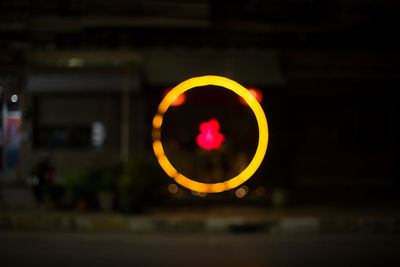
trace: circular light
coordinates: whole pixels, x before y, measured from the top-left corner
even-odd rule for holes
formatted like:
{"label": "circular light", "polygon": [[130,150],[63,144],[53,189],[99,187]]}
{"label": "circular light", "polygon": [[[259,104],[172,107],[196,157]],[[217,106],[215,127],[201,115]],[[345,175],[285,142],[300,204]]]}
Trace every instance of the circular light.
{"label": "circular light", "polygon": [[265,194],[265,188],[262,186],[258,187],[256,190],[256,194],[257,196],[261,196]]}
{"label": "circular light", "polygon": [[168,190],[171,194],[175,194],[178,193],[179,189],[177,185],[175,184],[171,184],[168,186]]}
{"label": "circular light", "polygon": [[[264,158],[267,149],[269,133],[267,121],[263,109],[251,92],[238,83],[225,77],[208,75],[199,77],[191,78],[179,84],[166,94],[158,107],[157,113],[153,119],[153,149],[159,163],[163,170],[173,179],[179,184],[194,191],[206,193],[216,193],[232,189],[240,185],[249,179],[257,170]],[[177,171],[169,161],[165,154],[161,140],[161,128],[164,114],[174,101],[178,97],[185,92],[195,87],[213,85],[223,87],[234,92],[245,100],[255,115],[258,126],[259,135],[257,148],[253,158],[245,169],[236,176],[223,182],[215,183],[206,183],[198,182],[183,175]]]}
{"label": "circular light", "polygon": [[11,97],[11,102],[16,103],[18,100],[18,95],[17,94],[13,94]]}
{"label": "circular light", "polygon": [[244,187],[240,187],[240,188],[236,190],[235,194],[237,198],[243,198],[247,193],[245,188]]}

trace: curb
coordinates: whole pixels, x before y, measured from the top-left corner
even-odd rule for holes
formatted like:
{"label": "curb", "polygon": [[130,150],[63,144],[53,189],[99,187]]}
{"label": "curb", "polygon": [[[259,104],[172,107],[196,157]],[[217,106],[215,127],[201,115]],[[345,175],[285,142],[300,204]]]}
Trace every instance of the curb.
{"label": "curb", "polygon": [[400,232],[400,218],[363,217],[350,219],[346,218],[293,217],[286,217],[275,219],[252,219],[241,217],[217,217],[201,219],[191,219],[183,217],[162,217],[140,216],[126,216],[113,214],[109,216],[71,215],[66,215],[60,214],[56,215],[50,214],[45,216],[18,214],[0,214],[0,231],[50,231],[73,232],[117,232],[150,233],[162,232],[169,233],[255,233],[278,234],[292,234],[305,233],[309,234],[328,233],[396,233]]}

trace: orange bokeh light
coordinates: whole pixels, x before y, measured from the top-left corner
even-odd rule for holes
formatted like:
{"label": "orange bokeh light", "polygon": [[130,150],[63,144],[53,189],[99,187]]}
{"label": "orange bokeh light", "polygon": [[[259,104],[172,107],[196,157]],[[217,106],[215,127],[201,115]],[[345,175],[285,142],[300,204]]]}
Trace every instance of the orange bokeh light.
{"label": "orange bokeh light", "polygon": [[[248,88],[249,92],[254,96],[257,101],[257,102],[261,103],[261,102],[263,98],[262,92],[259,89],[255,88]],[[246,105],[247,105],[246,101],[241,97],[239,97],[239,100],[241,104]]]}
{"label": "orange bokeh light", "polygon": [[[182,94],[177,97],[176,98],[171,104],[171,106],[179,106],[185,103],[186,101],[186,94]],[[164,92],[163,97],[164,97],[173,89],[171,88],[168,89]]]}

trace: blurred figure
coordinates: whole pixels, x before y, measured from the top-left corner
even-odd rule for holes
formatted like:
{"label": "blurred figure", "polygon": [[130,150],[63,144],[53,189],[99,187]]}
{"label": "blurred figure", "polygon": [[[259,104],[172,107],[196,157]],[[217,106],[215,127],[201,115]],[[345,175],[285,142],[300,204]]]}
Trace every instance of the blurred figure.
{"label": "blurred figure", "polygon": [[50,162],[51,161],[47,158],[38,163],[36,167],[32,170],[32,188],[35,198],[38,203],[41,203],[46,199],[44,198],[48,195],[50,186],[54,183],[55,173],[54,168]]}

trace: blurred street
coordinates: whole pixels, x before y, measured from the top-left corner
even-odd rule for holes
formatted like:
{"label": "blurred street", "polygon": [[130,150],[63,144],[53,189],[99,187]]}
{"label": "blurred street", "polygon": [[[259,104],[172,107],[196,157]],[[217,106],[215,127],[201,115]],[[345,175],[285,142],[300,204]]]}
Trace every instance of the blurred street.
{"label": "blurred street", "polygon": [[46,233],[0,232],[0,253],[2,260],[2,266],[170,266],[327,266],[399,266],[400,260],[398,253],[400,242],[400,235],[356,235],[352,234],[306,235],[218,234],[131,234],[103,233],[99,234],[91,233]]}
{"label": "blurred street", "polygon": [[347,0],[343,1],[272,0],[268,1],[224,0],[14,0],[0,2],[0,267],[17,266],[190,266],[352,266],[400,266],[400,197],[398,104],[394,93],[400,88],[400,42],[396,38],[400,21],[400,1]]}

